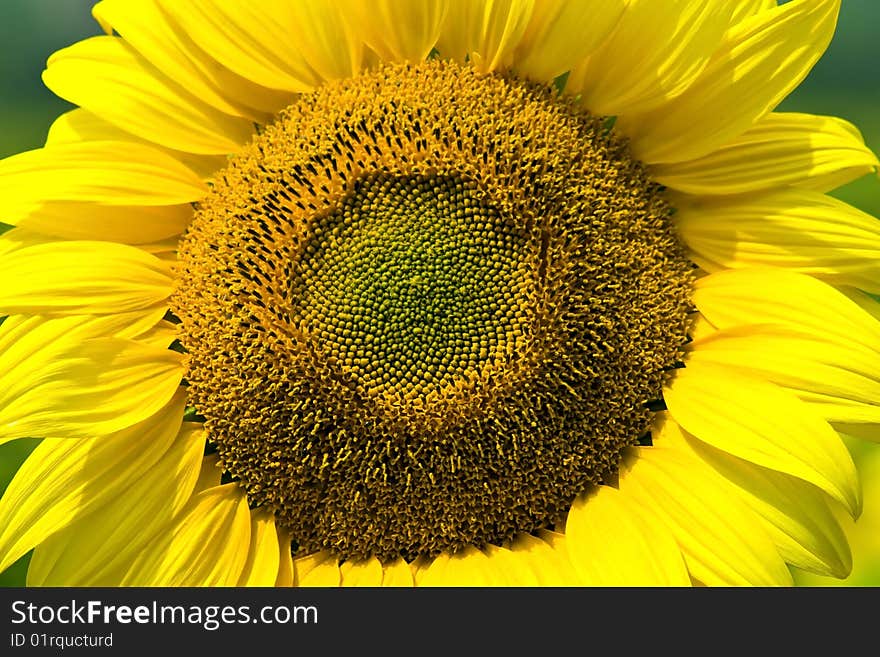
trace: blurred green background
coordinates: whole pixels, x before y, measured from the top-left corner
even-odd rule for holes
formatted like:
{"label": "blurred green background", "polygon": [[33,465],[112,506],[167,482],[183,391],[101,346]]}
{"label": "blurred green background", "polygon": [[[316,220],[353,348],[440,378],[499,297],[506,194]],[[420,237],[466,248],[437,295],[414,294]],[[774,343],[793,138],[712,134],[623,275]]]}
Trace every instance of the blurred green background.
{"label": "blurred green background", "polygon": [[[47,57],[54,51],[82,38],[100,33],[89,12],[95,0],[0,0],[0,157],[41,146],[53,119],[72,107],[52,95],[42,84],[40,78]],[[880,0],[844,0],[837,33],[828,51],[803,84],[781,105],[781,110],[836,115],[850,120],[861,129],[868,144],[876,151],[880,151]],[[845,524],[853,545],[854,571],[844,585],[880,585],[880,446],[852,443],[851,448],[862,469],[865,492],[865,512],[857,524]],[[874,177],[867,177],[837,191],[835,195],[875,215],[880,217],[880,184]],[[4,489],[36,441],[28,439],[0,445],[0,492]],[[24,585],[27,557],[0,575],[0,586]],[[841,584],[838,580],[798,574],[800,583],[812,585]]]}

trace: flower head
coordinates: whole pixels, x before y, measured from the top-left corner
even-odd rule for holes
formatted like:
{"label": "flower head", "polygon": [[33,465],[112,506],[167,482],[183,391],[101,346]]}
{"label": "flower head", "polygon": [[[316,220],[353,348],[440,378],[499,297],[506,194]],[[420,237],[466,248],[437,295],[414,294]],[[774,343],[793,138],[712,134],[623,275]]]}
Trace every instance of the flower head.
{"label": "flower head", "polygon": [[880,421],[880,307],[868,293],[880,292],[876,220],[825,193],[880,166],[853,126],[836,118],[773,111],[818,60],[833,34],[840,0],[693,2],[686,0],[352,1],[101,0],[93,13],[108,32],[55,53],[43,77],[51,90],[80,107],[55,121],[45,147],[0,161],[4,219],[17,227],[0,237],[0,377],[0,440],[45,436],[0,501],[0,569],[34,549],[29,584],[113,585],[790,584],[789,566],[844,577],[852,560],[832,506],[861,511],[858,475],[840,434],[869,435]]}

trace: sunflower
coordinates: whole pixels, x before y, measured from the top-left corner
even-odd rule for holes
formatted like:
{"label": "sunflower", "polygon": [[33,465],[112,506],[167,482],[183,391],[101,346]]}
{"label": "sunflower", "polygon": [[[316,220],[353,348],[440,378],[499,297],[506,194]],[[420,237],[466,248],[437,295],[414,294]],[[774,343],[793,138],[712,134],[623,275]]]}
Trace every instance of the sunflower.
{"label": "sunflower", "polygon": [[858,474],[841,435],[877,438],[880,404],[880,278],[876,219],[825,194],[880,166],[854,126],[837,118],[773,111],[822,55],[834,32],[840,0],[694,2],[690,0],[352,0],[101,0],[92,11],[106,33],[54,53],[42,78],[51,90],[78,107],[53,123],[45,147],[0,161],[3,221],[15,225],[0,241],[0,441],[44,435],[0,500],[0,570],[32,550],[29,585],[789,585],[790,566],[841,578],[850,572],[852,556],[834,510],[858,516],[862,504]]}

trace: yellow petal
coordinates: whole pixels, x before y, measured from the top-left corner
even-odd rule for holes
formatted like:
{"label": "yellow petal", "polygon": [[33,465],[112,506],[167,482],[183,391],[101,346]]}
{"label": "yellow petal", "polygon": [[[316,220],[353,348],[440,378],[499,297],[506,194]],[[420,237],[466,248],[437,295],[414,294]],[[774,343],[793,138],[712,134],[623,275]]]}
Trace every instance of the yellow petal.
{"label": "yellow petal", "polygon": [[875,443],[880,443],[880,412],[880,408],[874,406],[875,416],[873,422],[860,424],[854,422],[842,421],[833,423],[832,426],[845,438],[849,437],[855,439],[863,440]]}
{"label": "yellow petal", "polygon": [[346,587],[377,587],[383,584],[383,568],[381,563],[374,556],[373,558],[358,562],[348,561],[344,562],[339,568],[341,575],[341,586]]}
{"label": "yellow petal", "polygon": [[845,344],[832,343],[786,328],[765,325],[721,330],[691,344],[693,352],[690,357],[700,362],[712,363],[725,367],[735,367],[754,374],[788,389],[799,396],[803,393],[816,393],[845,402],[849,401],[867,404],[880,404],[880,352],[852,348]]}
{"label": "yellow petal", "polygon": [[339,587],[341,582],[341,576],[338,559],[324,550],[304,557],[300,557],[293,560],[294,574],[294,587]]}
{"label": "yellow petal", "polygon": [[447,12],[447,0],[374,0],[366,4],[360,0],[349,0],[341,3],[343,11],[349,18],[352,25],[357,26],[365,43],[385,61],[400,61],[417,62],[424,61],[436,43]]}
{"label": "yellow petal", "polygon": [[715,333],[717,329],[709,322],[705,318],[702,314],[698,312],[693,313],[693,317],[688,330],[688,336],[694,341],[705,338]]}
{"label": "yellow petal", "polygon": [[703,442],[752,463],[796,477],[815,485],[842,503],[856,517],[861,508],[861,491],[857,472],[847,449],[836,433],[819,414],[792,394],[767,381],[747,375],[736,369],[701,360],[696,349],[683,369],[677,370],[673,379],[664,389],[664,399],[673,419],[688,432]]}
{"label": "yellow petal", "polygon": [[25,372],[39,372],[42,368],[51,368],[51,363],[69,350],[71,344],[78,344],[90,339],[107,337],[136,338],[149,331],[160,319],[167,309],[163,306],[136,312],[102,316],[73,316],[54,318],[35,316],[29,317],[16,315],[7,317],[0,327],[0,373],[3,377],[3,383],[0,387],[0,408],[26,395],[32,383]]}
{"label": "yellow petal", "polygon": [[77,43],[52,54],[42,80],[54,93],[74,104],[78,105],[126,131],[167,147],[186,152],[202,154],[224,154],[238,152],[254,133],[251,120],[229,116],[209,106],[164,75],[119,37],[97,36]]}
{"label": "yellow petal", "polygon": [[192,206],[186,205],[139,207],[107,206],[94,203],[49,201],[41,204],[39,209],[19,220],[18,225],[58,239],[79,240],[102,240],[126,244],[139,245],[168,237],[182,235],[193,214]]}
{"label": "yellow petal", "polygon": [[171,344],[180,336],[180,326],[171,322],[163,320],[147,331],[136,337],[137,341],[152,346],[163,348],[170,348]]}
{"label": "yellow petal", "polygon": [[173,279],[167,265],[154,256],[134,247],[110,242],[86,241],[64,241],[39,244],[18,249],[6,255],[0,262],[0,279],[5,282],[0,294],[0,313],[112,314],[146,309],[166,301],[171,292]]}
{"label": "yellow petal", "polygon": [[[82,205],[72,207],[74,218],[80,217],[94,205],[118,206],[123,214],[128,206],[172,206],[194,202],[205,195],[207,188],[194,173],[169,156],[154,148],[133,143],[99,141],[56,145],[15,155],[0,161],[0,194],[4,201],[4,222],[16,225],[28,225],[31,229],[41,231],[45,224],[57,224],[62,221],[63,213],[70,203]],[[96,223],[111,216],[110,210],[100,211]],[[173,227],[177,229],[176,215],[172,212]],[[45,212],[47,219],[39,218]]]}
{"label": "yellow petal", "polygon": [[45,439],[33,451],[19,469],[0,500],[0,572],[48,537],[115,498],[161,458],[176,437],[182,421],[185,397],[182,391],[177,393],[167,405],[151,417],[122,431],[100,438],[77,440]]}
{"label": "yellow petal", "polygon": [[49,241],[53,241],[44,234],[20,227],[15,227],[0,234],[0,257],[18,249]]}
{"label": "yellow petal", "polygon": [[699,77],[680,95],[656,109],[645,113],[622,116],[614,127],[630,137],[634,155],[647,163],[678,162],[703,156],[729,142],[778,105],[781,100],[801,82],[825,50],[833,34],[841,0],[794,0],[775,9],[757,14],[728,30],[715,53]]}
{"label": "yellow petal", "polygon": [[[690,0],[634,0],[630,4],[613,33],[597,51],[573,70],[566,86],[566,93],[580,94],[582,104],[595,114],[614,115],[648,111],[683,93],[701,73],[718,47],[719,41],[730,25],[735,2],[694,2]],[[577,24],[581,30],[585,20]]]}
{"label": "yellow petal", "polygon": [[278,528],[277,530],[279,549],[279,568],[277,577],[275,583],[275,587],[292,587],[294,580],[294,571],[291,548],[292,538],[288,531]]}
{"label": "yellow petal", "polygon": [[677,448],[687,450],[710,465],[731,484],[749,508],[764,520],[763,526],[785,560],[799,568],[826,575],[845,577],[852,568],[852,558],[846,537],[821,493],[815,488],[797,479],[747,462],[712,447],[684,433],[670,418],[654,434],[656,444],[674,443]]}
{"label": "yellow petal", "polygon": [[[29,359],[35,358],[36,352],[41,352],[41,358],[49,358],[50,354],[57,354],[68,348],[60,338],[83,341],[89,339],[101,337],[140,338],[151,331],[168,309],[163,305],[135,312],[101,316],[81,315],[51,318],[40,316],[27,316],[15,315],[7,317],[0,327],[0,373],[11,372]],[[9,376],[0,389],[0,399],[9,400],[13,393],[18,394],[23,390],[14,388],[15,381]]]}
{"label": "yellow petal", "polygon": [[44,146],[52,146],[77,143],[84,141],[105,141],[134,142],[140,144],[147,144],[163,152],[171,152],[179,155],[181,152],[159,146],[137,136],[101,118],[95,114],[83,108],[75,108],[60,115],[51,123]]}
{"label": "yellow petal", "polygon": [[179,238],[166,238],[168,239],[136,245],[141,249],[156,256],[165,262],[171,263],[175,263],[177,259],[177,250]]}
{"label": "yellow petal", "polygon": [[222,473],[222,469],[219,463],[219,455],[215,453],[204,455],[201,463],[200,468],[194,489],[194,494],[199,493],[205,490],[221,485]]}
{"label": "yellow petal", "polygon": [[[19,394],[0,393],[0,442],[27,436],[40,436],[64,438],[87,438],[114,433],[139,422],[154,414],[172,397],[180,382],[183,371],[180,354],[119,338],[98,338],[81,342],[68,336],[58,339],[61,344],[60,350],[33,348],[39,332],[33,331],[24,338],[34,350],[32,357],[18,364],[14,370],[3,370],[3,377]],[[6,355],[0,352],[0,362]]]}
{"label": "yellow petal", "polygon": [[121,586],[236,586],[247,560],[250,543],[250,518],[245,495],[235,483],[209,489],[194,496],[185,508],[166,531],[155,536],[143,549],[122,580]]}
{"label": "yellow petal", "polygon": [[806,190],[784,189],[758,196],[681,199],[676,205],[674,220],[680,236],[693,253],[693,258],[705,271],[767,266],[814,275],[835,284],[850,284],[875,293],[880,293],[880,221],[841,201],[819,193]]}
{"label": "yellow petal", "polygon": [[473,546],[468,547],[452,555],[444,553],[436,557],[428,567],[416,573],[416,584],[420,587],[433,587],[437,586],[450,587],[503,586],[509,585],[505,573],[499,568],[500,564]]}
{"label": "yellow petal", "polygon": [[489,72],[511,65],[514,60],[514,50],[521,41],[528,27],[536,0],[449,0],[449,9],[437,45],[440,55],[463,62],[466,57],[481,71]]}
{"label": "yellow petal", "polygon": [[877,428],[880,421],[880,351],[870,345],[838,340],[833,342],[785,327],[762,325],[730,328],[707,335],[693,343],[696,356],[701,360],[752,371],[790,391],[808,404],[838,431],[876,441],[880,440]]}
{"label": "yellow petal", "polygon": [[777,0],[736,0],[730,4],[734,6],[731,18],[731,23],[734,24],[746,19],[759,13],[777,7]]}
{"label": "yellow petal", "polygon": [[528,569],[536,578],[539,586],[584,586],[585,583],[577,572],[569,556],[568,539],[562,534],[555,532],[543,531],[540,538],[529,534],[521,534],[517,536],[510,548],[521,564],[521,568]]}
{"label": "yellow petal", "polygon": [[864,143],[862,135],[852,124],[839,118],[795,113],[770,113],[745,132],[716,150],[700,158],[681,162],[654,165],[651,169],[652,178],[670,188],[691,194],[736,194],[777,188],[790,185],[822,191],[828,191],[878,169],[880,165],[876,156]]}
{"label": "yellow petal", "polygon": [[93,7],[92,12],[97,19],[112,27],[139,53],[160,71],[196,97],[223,113],[263,123],[270,117],[265,112],[275,113],[290,103],[290,96],[252,83],[222,66],[196,46],[183,30],[172,22],[156,0],[102,0]]}
{"label": "yellow petal", "polygon": [[[189,170],[203,180],[210,180],[217,171],[228,164],[229,156],[225,154],[217,155],[202,155],[184,152],[162,146],[126,131],[82,108],[77,108],[61,115],[51,125],[45,143],[46,147],[83,142],[124,142],[115,144],[118,151],[124,153],[128,143],[135,143],[166,154],[183,165]],[[186,206],[191,215],[191,205]]]}
{"label": "yellow petal", "polygon": [[[194,213],[190,203],[148,206],[103,205],[98,202],[58,200],[39,201],[39,196],[47,191],[34,188],[36,206],[29,213],[25,208],[19,209],[25,213],[15,222],[20,226],[63,239],[95,239],[132,244],[141,244],[181,235]],[[75,109],[61,115],[51,124],[45,145],[51,149],[36,152],[51,157],[52,147],[84,141],[134,141],[143,142],[82,109]],[[210,156],[188,156],[186,166],[191,170],[195,166],[216,170],[223,164],[194,161],[198,159],[208,160]],[[117,153],[124,152],[124,147],[116,143]],[[149,154],[156,152],[155,147],[148,149]],[[181,161],[180,153],[171,155]],[[189,173],[189,178],[196,179]]]}
{"label": "yellow petal", "polygon": [[607,486],[600,486],[592,492],[579,496],[573,504],[566,522],[567,545],[572,563],[585,582],[593,586],[688,586],[690,579],[679,547],[666,527],[652,518],[650,509],[641,509],[638,502],[627,497],[618,490]]}
{"label": "yellow petal", "polygon": [[684,452],[670,447],[638,448],[638,456],[630,471],[621,474],[621,491],[639,502],[646,511],[665,523],[678,543],[692,577],[707,585],[792,585],[791,575],[757,517],[713,475],[708,466]]}
{"label": "yellow petal", "polygon": [[279,572],[280,560],[278,534],[276,530],[274,515],[262,510],[252,510],[251,514],[250,543],[246,562],[237,583],[238,586],[268,587],[275,585]]}
{"label": "yellow petal", "polygon": [[851,287],[841,287],[837,289],[877,321],[880,322],[880,303],[877,299],[862,291]]}
{"label": "yellow petal", "polygon": [[414,586],[414,580],[412,570],[409,564],[401,558],[383,567],[382,587],[410,587]]}
{"label": "yellow petal", "polygon": [[693,300],[701,312],[718,329],[754,324],[775,324],[846,345],[871,353],[880,349],[880,323],[840,291],[810,276],[777,269],[754,268],[721,271],[698,279],[693,294]]}
{"label": "yellow petal", "polygon": [[265,87],[297,93],[309,91],[320,83],[320,79],[308,64],[297,44],[298,27],[295,22],[296,13],[291,0],[262,0],[258,3],[242,2],[238,0],[189,0],[185,4],[175,0],[159,0],[162,7],[173,19],[179,28],[212,58],[247,80]]}
{"label": "yellow petal", "polygon": [[93,513],[86,515],[46,540],[35,549],[28,572],[28,586],[118,586],[130,565],[140,554],[144,545],[154,536],[167,530],[173,520],[189,500],[199,473],[206,438],[199,424],[184,423],[175,441],[158,462],[133,481],[130,487]]}
{"label": "yellow petal", "polygon": [[360,32],[360,26],[352,25],[351,17],[346,14],[345,5],[335,0],[299,0],[289,3],[288,8],[292,13],[291,22],[297,29],[297,45],[306,61],[319,77],[328,80],[349,78],[359,73],[363,67],[364,47]]}
{"label": "yellow petal", "polygon": [[499,570],[505,574],[508,586],[525,587],[535,587],[540,585],[540,581],[536,572],[536,564],[522,552],[515,552],[510,549],[493,545],[486,545],[483,550],[489,558],[495,569]]}
{"label": "yellow petal", "polygon": [[535,4],[531,19],[514,54],[514,69],[522,76],[548,83],[561,74],[572,69],[576,63],[585,57],[604,41],[617,24],[627,7],[627,0],[614,0],[602,2],[592,2],[588,0],[542,0]]}
{"label": "yellow petal", "polygon": [[798,392],[798,396],[804,401],[810,404],[817,412],[837,429],[842,432],[874,441],[878,440],[876,433],[880,424],[880,407],[875,403],[871,404],[843,399],[838,396],[803,390]]}

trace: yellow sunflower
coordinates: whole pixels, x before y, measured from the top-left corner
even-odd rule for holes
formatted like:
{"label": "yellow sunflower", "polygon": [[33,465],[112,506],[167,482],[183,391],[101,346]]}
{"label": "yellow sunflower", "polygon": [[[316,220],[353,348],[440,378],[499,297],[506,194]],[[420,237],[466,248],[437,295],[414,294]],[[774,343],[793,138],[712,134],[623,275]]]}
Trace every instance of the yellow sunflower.
{"label": "yellow sunflower", "polygon": [[0,440],[44,436],[0,500],[0,571],[33,549],[29,585],[789,585],[790,567],[843,577],[852,558],[833,509],[861,511],[859,477],[840,434],[876,439],[880,412],[880,322],[877,220],[825,194],[879,167],[856,128],[837,118],[773,111],[819,59],[835,29],[840,0],[535,0],[259,0],[101,0],[93,13],[107,33],[54,53],[42,78],[52,91],[79,107],[53,123],[45,147],[0,161],[1,220],[17,226],[0,238]]}

